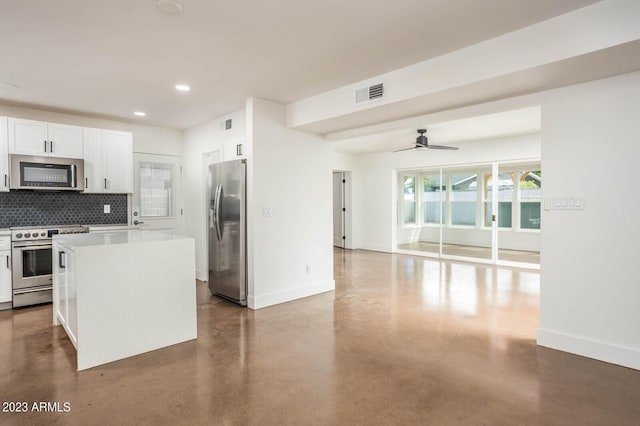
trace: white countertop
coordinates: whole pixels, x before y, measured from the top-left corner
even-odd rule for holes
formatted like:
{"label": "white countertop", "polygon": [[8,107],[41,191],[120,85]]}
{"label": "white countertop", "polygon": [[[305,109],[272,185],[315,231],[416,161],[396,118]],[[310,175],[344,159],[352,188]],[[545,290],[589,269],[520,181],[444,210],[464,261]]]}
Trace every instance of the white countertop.
{"label": "white countertop", "polygon": [[110,246],[108,245],[146,243],[164,241],[189,239],[189,237],[179,235],[175,235],[168,232],[145,230],[125,230],[123,231],[104,232],[98,233],[72,234],[54,235],[53,240],[72,247]]}
{"label": "white countertop", "polygon": [[6,228],[0,228],[0,236],[10,236],[11,234],[11,233],[10,229]]}
{"label": "white countertop", "polygon": [[91,233],[92,232],[97,231],[101,232],[103,231],[126,230],[132,230],[139,229],[139,225],[131,225],[124,223],[126,224],[101,224],[87,225]]}

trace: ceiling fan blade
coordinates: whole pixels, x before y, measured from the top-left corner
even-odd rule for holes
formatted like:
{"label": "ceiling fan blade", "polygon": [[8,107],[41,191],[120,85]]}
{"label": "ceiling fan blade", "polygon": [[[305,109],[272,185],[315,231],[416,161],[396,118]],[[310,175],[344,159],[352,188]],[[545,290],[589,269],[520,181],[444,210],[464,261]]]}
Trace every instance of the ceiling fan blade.
{"label": "ceiling fan blade", "polygon": [[456,147],[449,146],[433,145],[428,145],[428,149],[448,150],[457,150],[460,148]]}
{"label": "ceiling fan blade", "polygon": [[408,148],[392,151],[392,153],[404,151],[415,149],[418,147],[410,147],[412,148]]}

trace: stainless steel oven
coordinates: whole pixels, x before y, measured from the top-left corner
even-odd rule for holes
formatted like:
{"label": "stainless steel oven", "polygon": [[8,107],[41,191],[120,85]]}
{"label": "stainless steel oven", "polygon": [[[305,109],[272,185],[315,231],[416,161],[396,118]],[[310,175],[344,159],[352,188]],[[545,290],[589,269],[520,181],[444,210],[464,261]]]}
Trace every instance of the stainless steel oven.
{"label": "stainless steel oven", "polygon": [[13,308],[43,303],[52,302],[52,236],[56,234],[77,233],[83,233],[88,232],[88,228],[80,225],[68,225],[48,228],[36,227],[28,227],[12,228],[12,267]]}

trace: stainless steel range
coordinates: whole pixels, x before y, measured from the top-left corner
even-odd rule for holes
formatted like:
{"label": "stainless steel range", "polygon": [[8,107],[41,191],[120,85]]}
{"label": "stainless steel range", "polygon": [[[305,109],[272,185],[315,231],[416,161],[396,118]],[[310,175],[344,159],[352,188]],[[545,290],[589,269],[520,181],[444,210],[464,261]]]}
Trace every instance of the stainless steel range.
{"label": "stainless steel range", "polygon": [[52,236],[58,234],[85,233],[89,231],[88,227],[79,225],[62,225],[64,226],[44,227],[40,226],[34,227],[11,227],[12,253],[12,267],[13,308],[43,303],[48,303],[52,301]]}

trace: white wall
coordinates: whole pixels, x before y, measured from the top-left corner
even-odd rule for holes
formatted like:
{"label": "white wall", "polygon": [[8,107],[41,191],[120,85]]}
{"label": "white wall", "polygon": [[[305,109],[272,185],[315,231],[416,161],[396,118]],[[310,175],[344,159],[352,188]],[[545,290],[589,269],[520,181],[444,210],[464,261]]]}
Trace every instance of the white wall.
{"label": "white wall", "polygon": [[[246,134],[246,119],[244,109],[227,116],[221,117],[186,130],[184,134],[184,180],[186,208],[186,233],[196,240],[196,279],[208,281],[207,241],[208,231],[207,227],[206,208],[207,187],[206,182],[205,163],[209,163],[209,154],[213,153],[213,161],[222,159],[223,144],[228,141],[245,139]],[[224,123],[230,117],[233,123],[232,129],[225,130]]]}
{"label": "white wall", "polygon": [[[354,198],[357,204],[354,210],[357,214],[354,218],[354,248],[360,248],[390,252],[394,249],[393,230],[397,223],[395,197],[397,191],[396,182],[397,170],[459,165],[486,164],[496,161],[505,161],[503,162],[540,159],[540,136],[535,134],[476,141],[469,141],[456,144],[460,149],[456,151],[407,151],[396,153],[387,152],[361,155],[355,163],[357,172],[354,178]],[[420,229],[415,234],[419,237]]]}
{"label": "white wall", "polygon": [[[250,163],[249,184],[249,220],[251,225],[249,231],[249,306],[255,309],[304,297],[334,289],[332,239],[332,155],[330,145],[319,136],[285,128],[285,105],[254,98],[247,101],[248,134],[253,153]],[[264,208],[271,209],[271,216],[263,217]]]}
{"label": "white wall", "polygon": [[640,156],[640,72],[628,75],[552,91],[542,105],[542,164],[545,196],[578,194],[585,196],[585,209],[580,211],[543,211],[542,218],[541,288],[539,344],[640,370],[640,280],[637,266],[640,243],[637,218],[638,200],[632,195],[638,193],[637,167]]}
{"label": "white wall", "polygon": [[183,132],[180,130],[157,127],[82,116],[4,105],[0,105],[0,116],[4,116],[50,122],[97,128],[133,132],[133,152],[138,152],[169,155],[182,156],[183,152]]}

